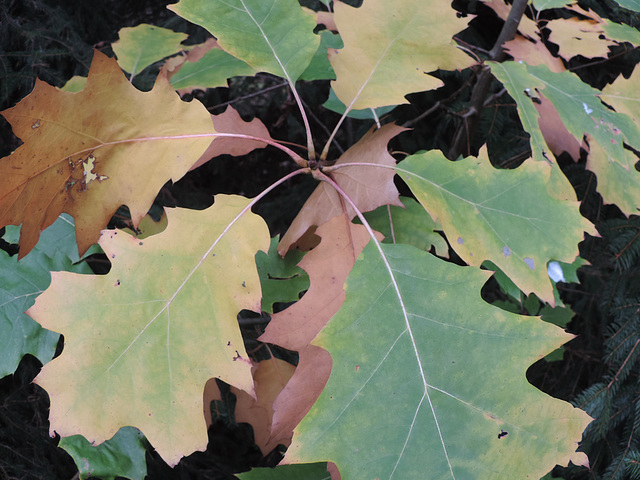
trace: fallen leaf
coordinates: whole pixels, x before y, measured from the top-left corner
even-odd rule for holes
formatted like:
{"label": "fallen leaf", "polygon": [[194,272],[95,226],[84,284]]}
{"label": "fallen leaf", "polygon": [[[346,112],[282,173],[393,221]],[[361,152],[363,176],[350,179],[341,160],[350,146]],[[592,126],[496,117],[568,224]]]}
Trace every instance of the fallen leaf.
{"label": "fallen leaf", "polygon": [[[382,205],[402,205],[398,197],[398,192],[393,182],[395,173],[392,169],[367,166],[348,166],[337,170],[332,173],[333,178],[355,203],[361,212],[371,211]],[[336,216],[346,213],[350,220],[356,215],[351,207],[345,204],[334,188],[325,183],[321,183],[307,200],[279,244],[278,251],[283,254],[312,226],[321,225]],[[395,167],[395,159],[386,151],[389,140],[406,129],[394,124],[387,124],[376,130],[371,130],[339,158],[337,164],[366,162]]]}
{"label": "fallen leaf", "polygon": [[32,93],[15,106],[1,113],[11,123],[15,134],[25,142],[14,152],[0,161],[0,226],[22,224],[20,243],[20,257],[25,255],[36,245],[41,231],[55,221],[63,211],[75,218],[78,247],[81,254],[97,241],[101,229],[105,227],[115,211],[123,204],[128,206],[135,226],[145,216],[162,186],[169,180],[178,181],[206,149],[214,132],[209,113],[200,102],[183,103],[166,80],[160,76],[151,92],[140,92],[128,82],[116,61],[96,51],[85,89],[77,93],[64,92],[38,80]]}
{"label": "fallen leaf", "polygon": [[330,56],[330,61],[335,71],[337,79],[332,86],[339,99],[351,108],[357,109],[370,108],[407,103],[406,94],[419,91],[434,89],[442,85],[442,81],[428,74],[438,69],[447,70],[462,69],[471,65],[473,60],[456,47],[452,40],[453,35],[466,28],[466,20],[457,17],[451,8],[443,8],[440,0],[412,0],[401,2],[390,2],[386,0],[366,0],[360,8],[355,8],[341,2],[334,2],[334,18],[345,47]]}
{"label": "fallen leaf", "polygon": [[168,226],[163,232],[142,240],[120,231],[106,230],[99,242],[113,266],[107,275],[78,275],[54,271],[51,284],[27,313],[44,327],[64,335],[65,343],[62,354],[43,368],[34,381],[47,391],[51,400],[50,429],[64,437],[80,434],[93,443],[101,443],[115,434],[122,426],[134,426],[140,429],[162,458],[173,466],[181,457],[206,448],[208,440],[203,410],[203,390],[208,379],[216,377],[253,395],[251,366],[237,321],[237,313],[243,309],[259,311],[261,292],[254,259],[257,250],[269,248],[268,228],[261,218],[246,210],[250,200],[236,196],[217,195],[213,207],[200,211],[183,209],[167,210]]}

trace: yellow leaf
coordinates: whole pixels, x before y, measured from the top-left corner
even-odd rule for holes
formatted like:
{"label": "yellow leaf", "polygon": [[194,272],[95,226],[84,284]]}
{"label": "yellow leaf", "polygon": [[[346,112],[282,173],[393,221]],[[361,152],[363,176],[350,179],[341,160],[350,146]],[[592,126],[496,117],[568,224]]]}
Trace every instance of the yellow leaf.
{"label": "yellow leaf", "polygon": [[339,2],[335,2],[335,21],[345,47],[329,56],[337,78],[332,85],[337,96],[346,105],[353,109],[361,109],[408,103],[404,96],[409,93],[433,89],[442,85],[442,81],[428,74],[438,69],[449,70],[466,68],[474,61],[454,45],[451,37],[466,27],[465,20],[456,18],[455,11],[438,0],[412,0],[400,2],[393,2],[386,0],[368,0],[358,9]]}
{"label": "yellow leaf", "polygon": [[212,207],[203,211],[180,209],[167,211],[168,225],[164,232],[142,240],[119,231],[104,231],[99,243],[112,263],[110,274],[91,276],[54,271],[51,285],[27,313],[46,328],[64,334],[65,346],[61,355],[45,366],[35,381],[48,392],[51,399],[50,429],[63,437],[81,434],[91,442],[100,443],[112,437],[120,427],[131,425],[139,428],[167,463],[175,465],[181,457],[207,447],[207,430],[203,413],[203,393],[206,382],[213,376],[254,395],[251,367],[237,322],[237,313],[243,309],[260,310],[261,289],[254,258],[257,249],[268,249],[270,239],[266,225],[259,217],[247,211],[249,200],[241,197],[218,195]]}

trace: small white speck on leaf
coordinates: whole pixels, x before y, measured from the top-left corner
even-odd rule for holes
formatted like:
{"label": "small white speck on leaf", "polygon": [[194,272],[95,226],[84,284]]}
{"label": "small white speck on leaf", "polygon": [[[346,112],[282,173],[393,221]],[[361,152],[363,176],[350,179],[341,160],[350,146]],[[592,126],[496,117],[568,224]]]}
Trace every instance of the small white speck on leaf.
{"label": "small white speck on leaf", "polygon": [[525,256],[524,261],[531,270],[533,270],[535,267],[534,261],[532,258],[526,257]]}

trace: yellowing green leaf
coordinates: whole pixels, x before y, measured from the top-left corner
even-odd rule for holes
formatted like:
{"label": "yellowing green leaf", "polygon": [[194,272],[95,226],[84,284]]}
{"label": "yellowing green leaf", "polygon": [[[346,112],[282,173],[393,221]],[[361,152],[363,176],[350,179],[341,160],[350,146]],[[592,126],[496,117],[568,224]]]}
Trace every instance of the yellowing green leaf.
{"label": "yellowing green leaf", "polygon": [[218,43],[225,51],[248,64],[256,70],[268,72],[288,79],[295,82],[308,66],[320,43],[320,37],[312,32],[317,25],[314,15],[303,11],[297,0],[182,0],[178,3],[170,6],[171,10],[190,21],[205,28],[218,39]]}
{"label": "yellowing green leaf", "polygon": [[14,152],[0,161],[0,226],[22,224],[20,240],[20,256],[26,255],[36,244],[41,231],[55,221],[63,211],[75,218],[78,247],[82,255],[95,242],[115,211],[123,204],[128,206],[135,226],[145,216],[159,191],[167,181],[181,178],[211,143],[213,128],[210,115],[200,102],[183,103],[166,80],[160,76],[151,92],[141,92],[129,83],[115,60],[96,51],[89,73],[87,86],[79,93],[64,92],[38,80],[33,92],[15,106],[1,113],[11,123],[15,134],[25,142]]}
{"label": "yellowing green leaf", "polygon": [[268,228],[260,218],[247,211],[249,201],[241,197],[219,195],[210,209],[202,211],[176,209],[169,212],[166,231],[143,240],[119,231],[105,231],[99,242],[113,266],[107,276],[81,276],[65,273],[54,273],[51,285],[27,313],[46,328],[64,334],[66,344],[62,355],[45,366],[35,381],[47,391],[51,399],[50,428],[62,436],[81,434],[91,442],[100,443],[113,436],[120,427],[129,425],[138,427],[168,464],[175,465],[181,457],[206,447],[207,433],[203,411],[203,389],[208,379],[215,377],[253,394],[251,365],[244,348],[236,317],[241,309],[260,310],[260,284],[254,261],[256,250],[269,248]]}
{"label": "yellowing green leaf", "polygon": [[322,395],[294,433],[292,444],[285,456],[285,463],[328,461],[336,462],[343,479],[467,479],[480,480],[540,478],[556,464],[583,463],[585,456],[574,451],[590,418],[582,411],[542,393],[526,381],[526,367],[571,338],[560,329],[535,318],[515,315],[490,306],[481,299],[479,290],[490,274],[473,268],[454,266],[407,245],[381,245],[382,255],[372,243],[361,254],[346,283],[347,296],[344,306],[313,342],[331,353],[333,364],[332,374]]}
{"label": "yellowing green leaf", "polygon": [[549,40],[559,46],[559,55],[568,60],[578,55],[588,58],[601,57],[606,57],[609,51],[609,47],[616,44],[603,36],[604,31],[602,24],[590,19],[584,20],[580,20],[576,18],[562,18],[548,21],[546,27],[551,30]]}
{"label": "yellowing green leaf", "polygon": [[335,2],[335,20],[345,47],[329,57],[337,78],[332,85],[339,99],[350,108],[361,109],[408,103],[404,96],[408,93],[438,88],[443,82],[428,74],[438,69],[449,70],[464,68],[472,64],[473,60],[453,45],[452,36],[466,27],[466,20],[456,18],[456,12],[438,0],[411,0],[400,2],[391,2],[387,0],[366,0],[360,8],[354,8],[340,2]]}
{"label": "yellowing green leaf", "polygon": [[187,39],[187,34],[174,31],[164,28],[146,24],[141,24],[134,27],[125,27],[118,32],[119,40],[113,43],[112,47],[121,67],[133,77],[140,73],[144,68],[168,56],[176,54],[182,49],[181,42]]}
{"label": "yellowing green leaf", "polygon": [[[544,146],[532,100],[542,96],[551,102],[569,132],[579,141],[586,135],[590,146],[589,168],[598,175],[598,189],[606,203],[616,203],[627,214],[635,213],[640,205],[640,196],[637,192],[640,184],[640,173],[635,170],[634,165],[637,159],[633,153],[625,148],[625,144],[640,148],[640,131],[633,119],[638,117],[638,103],[634,80],[627,82],[621,80],[608,88],[603,93],[583,83],[575,74],[569,72],[553,73],[544,66],[533,66],[511,62],[492,64],[492,72],[502,81],[509,92],[517,102],[523,126],[532,135],[532,148],[535,157],[542,154]],[[617,111],[610,110],[600,101],[600,97],[614,105]]]}
{"label": "yellowing green leaf", "polygon": [[455,162],[448,161],[438,150],[408,157],[396,169],[423,206],[441,225],[452,247],[468,265],[480,266],[484,260],[491,260],[525,293],[533,292],[544,301],[554,304],[553,288],[547,274],[547,262],[552,259],[572,263],[578,254],[577,244],[582,241],[584,232],[595,234],[595,229],[579,212],[579,202],[554,199],[547,194],[549,170],[546,165],[536,162],[526,162],[515,170],[501,170],[494,168],[483,154],[478,159],[471,157]]}

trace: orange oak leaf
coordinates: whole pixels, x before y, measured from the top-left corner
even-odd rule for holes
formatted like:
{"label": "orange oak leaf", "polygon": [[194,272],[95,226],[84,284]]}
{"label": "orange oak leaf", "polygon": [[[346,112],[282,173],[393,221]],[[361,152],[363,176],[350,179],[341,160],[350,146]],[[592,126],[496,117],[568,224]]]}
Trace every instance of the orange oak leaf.
{"label": "orange oak leaf", "polygon": [[144,217],[161,187],[169,180],[176,181],[184,175],[210,144],[214,131],[209,114],[200,102],[183,103],[165,78],[159,76],[151,92],[141,92],[129,83],[115,60],[96,51],[90,70],[86,87],[78,93],[64,92],[38,80],[33,91],[17,105],[2,112],[24,144],[9,156],[0,160],[0,226],[22,224],[20,239],[20,257],[25,255],[36,245],[41,231],[54,222],[63,211],[75,217],[78,247],[81,255],[95,242],[115,211],[123,204],[128,205],[135,226]]}
{"label": "orange oak leaf", "polygon": [[[219,133],[230,133],[243,134],[266,139],[272,140],[267,128],[257,117],[249,122],[244,121],[233,107],[229,106],[222,114],[211,116],[215,130]],[[202,165],[217,156],[225,154],[236,156],[243,156],[255,149],[264,148],[267,143],[255,140],[237,137],[218,137],[213,140],[207,149],[200,158],[191,168],[192,170]]]}
{"label": "orange oak leaf", "polygon": [[[255,442],[265,456],[279,444],[289,446],[293,432],[292,430],[280,437],[271,437],[271,431],[273,411],[273,402],[292,376],[296,367],[285,361],[273,357],[269,359],[261,361],[254,367],[253,374],[256,398],[254,398],[245,391],[232,386],[230,391],[236,396],[235,417],[237,423],[248,423],[253,426]],[[205,418],[208,426],[212,424],[211,412],[209,406],[212,400],[221,400],[220,391],[214,379],[206,383],[204,396]]]}
{"label": "orange oak leaf", "polygon": [[[394,170],[369,166],[350,166],[339,169],[332,173],[334,180],[350,197],[362,212],[370,211],[387,204],[401,206],[398,192],[393,182]],[[329,184],[321,183],[307,200],[279,244],[278,250],[282,256],[310,227],[320,225],[346,211],[350,220],[356,215],[353,209],[344,202],[338,193]],[[395,166],[395,159],[387,152],[387,142],[406,129],[394,124],[387,124],[376,130],[371,130],[339,158],[335,165],[350,163],[373,163],[389,166]]]}
{"label": "orange oak leaf", "polygon": [[301,300],[283,311],[274,315],[265,332],[259,339],[264,342],[276,344],[299,352],[299,363],[293,376],[273,403],[274,415],[272,429],[273,438],[286,437],[307,413],[319,396],[331,373],[331,357],[324,349],[310,345],[311,341],[340,308],[345,300],[344,283],[357,258],[370,239],[364,226],[352,224],[343,214],[318,227],[316,233],[321,239],[320,244],[305,256],[298,265],[308,273],[310,280],[310,287]]}
{"label": "orange oak leaf", "polygon": [[533,41],[521,35],[517,35],[514,39],[508,42],[503,45],[504,49],[517,61],[523,61],[530,65],[536,65],[545,64],[552,72],[562,72],[566,69],[561,59],[552,55],[543,42],[538,39]]}

